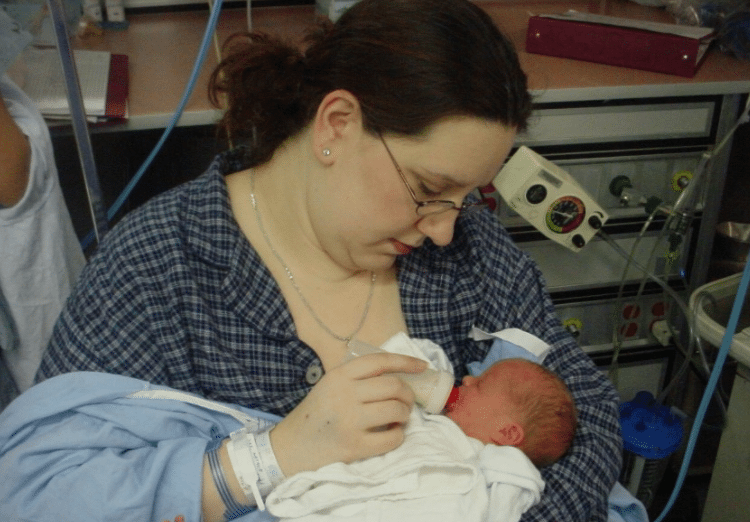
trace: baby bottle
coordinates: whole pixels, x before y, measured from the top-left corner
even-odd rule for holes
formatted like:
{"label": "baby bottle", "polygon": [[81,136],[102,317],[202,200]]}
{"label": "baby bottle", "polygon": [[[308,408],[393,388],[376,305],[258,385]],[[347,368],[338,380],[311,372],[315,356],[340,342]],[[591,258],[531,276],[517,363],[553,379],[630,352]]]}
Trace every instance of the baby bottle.
{"label": "baby bottle", "polygon": [[[428,368],[419,373],[394,373],[400,378],[414,391],[416,403],[422,407],[429,413],[440,413],[445,406],[453,389],[454,377],[451,373]],[[387,353],[381,349],[352,338],[348,346],[349,350],[344,362],[363,355],[377,353]]]}

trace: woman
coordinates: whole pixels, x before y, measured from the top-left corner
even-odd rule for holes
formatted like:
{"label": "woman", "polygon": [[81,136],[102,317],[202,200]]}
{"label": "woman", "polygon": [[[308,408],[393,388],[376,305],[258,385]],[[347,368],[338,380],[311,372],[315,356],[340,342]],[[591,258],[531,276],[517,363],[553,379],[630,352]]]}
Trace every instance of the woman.
{"label": "woman", "polygon": [[[420,362],[392,354],[370,355],[341,365],[350,338],[378,345],[400,331],[441,344],[461,378],[467,363],[482,359],[490,345],[468,339],[473,326],[489,332],[514,327],[527,330],[554,346],[545,363],[563,377],[573,392],[580,414],[578,435],[569,456],[545,471],[547,486],[542,503],[527,513],[524,520],[605,520],[607,495],[618,473],[620,444],[616,392],[560,326],[536,266],[515,247],[492,214],[475,210],[470,192],[492,181],[529,116],[530,98],[514,50],[481,9],[463,0],[365,0],[309,39],[303,52],[262,36],[239,38],[212,78],[211,95],[228,103],[222,127],[238,148],[217,158],[205,175],[156,199],[130,215],[108,235],[61,316],[39,374],[40,380],[66,371],[91,370],[125,374],[285,417],[272,431],[250,439],[248,448],[273,447],[257,465],[277,473],[258,478],[226,441],[210,449],[196,475],[203,472],[202,507],[206,520],[230,518],[259,503],[281,476],[384,453],[400,445],[414,395],[389,372],[422,370]],[[164,497],[169,488],[166,477],[155,491],[139,492],[139,499]]]}

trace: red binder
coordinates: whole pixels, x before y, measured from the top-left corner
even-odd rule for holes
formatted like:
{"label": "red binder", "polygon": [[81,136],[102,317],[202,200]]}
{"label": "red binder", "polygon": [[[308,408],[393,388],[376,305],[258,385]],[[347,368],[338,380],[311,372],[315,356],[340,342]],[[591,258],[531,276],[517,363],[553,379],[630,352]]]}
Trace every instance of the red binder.
{"label": "red binder", "polygon": [[705,55],[712,36],[711,29],[641,22],[613,17],[582,14],[566,15],[546,15],[530,17],[526,39],[526,52],[600,63],[690,77],[694,76]]}
{"label": "red binder", "polygon": [[105,118],[124,119],[127,115],[127,103],[129,84],[128,56],[123,54],[112,54],[110,63],[109,76],[105,108]]}

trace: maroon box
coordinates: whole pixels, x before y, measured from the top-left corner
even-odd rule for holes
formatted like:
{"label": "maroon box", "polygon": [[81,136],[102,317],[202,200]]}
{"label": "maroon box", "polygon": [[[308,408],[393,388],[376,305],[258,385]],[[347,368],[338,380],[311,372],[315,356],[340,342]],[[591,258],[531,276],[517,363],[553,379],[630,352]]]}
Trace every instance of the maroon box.
{"label": "maroon box", "polygon": [[574,13],[565,15],[543,15],[530,17],[526,38],[526,52],[587,61],[690,77],[694,76],[705,55],[713,35],[711,29],[638,21],[614,17]]}

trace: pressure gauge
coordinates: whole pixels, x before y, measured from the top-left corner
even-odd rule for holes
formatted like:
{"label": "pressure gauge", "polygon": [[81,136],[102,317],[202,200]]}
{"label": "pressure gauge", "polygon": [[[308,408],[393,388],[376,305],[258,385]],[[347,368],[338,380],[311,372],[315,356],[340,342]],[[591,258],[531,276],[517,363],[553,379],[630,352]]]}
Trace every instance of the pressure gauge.
{"label": "pressure gauge", "polygon": [[580,250],[594,237],[608,219],[607,213],[597,203],[566,171],[525,146],[520,146],[518,150],[509,160],[492,182],[511,209],[524,218],[546,237],[574,251]]}
{"label": "pressure gauge", "polygon": [[578,228],[583,221],[586,213],[584,204],[581,199],[575,196],[563,196],[554,201],[548,209],[546,216],[546,223],[549,229],[558,234],[565,234]]}

